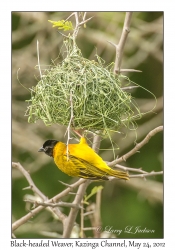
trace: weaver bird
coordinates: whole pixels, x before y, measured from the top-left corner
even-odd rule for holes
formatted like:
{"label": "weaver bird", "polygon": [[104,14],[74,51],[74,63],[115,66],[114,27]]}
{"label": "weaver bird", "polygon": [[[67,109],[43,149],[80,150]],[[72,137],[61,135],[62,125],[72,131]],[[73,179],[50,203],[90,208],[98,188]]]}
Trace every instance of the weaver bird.
{"label": "weaver bird", "polygon": [[85,138],[81,137],[79,144],[68,144],[68,146],[65,144],[56,140],[47,140],[43,145],[37,152],[43,152],[49,156],[54,158],[55,163],[60,170],[66,174],[70,176],[76,177],[80,177],[85,179],[98,180],[109,180],[111,176],[120,179],[128,180],[129,178],[128,174],[125,172],[111,169],[95,151],[90,147],[88,145]]}

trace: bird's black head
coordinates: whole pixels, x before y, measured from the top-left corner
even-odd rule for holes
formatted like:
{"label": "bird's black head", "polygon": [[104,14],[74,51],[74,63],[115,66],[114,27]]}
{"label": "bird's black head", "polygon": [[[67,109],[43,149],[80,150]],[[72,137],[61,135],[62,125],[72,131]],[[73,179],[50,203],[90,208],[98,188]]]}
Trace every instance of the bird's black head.
{"label": "bird's black head", "polygon": [[48,156],[53,157],[53,150],[54,146],[59,142],[56,140],[48,140],[43,144],[43,148],[42,146],[38,151],[39,152],[43,152],[48,155]]}

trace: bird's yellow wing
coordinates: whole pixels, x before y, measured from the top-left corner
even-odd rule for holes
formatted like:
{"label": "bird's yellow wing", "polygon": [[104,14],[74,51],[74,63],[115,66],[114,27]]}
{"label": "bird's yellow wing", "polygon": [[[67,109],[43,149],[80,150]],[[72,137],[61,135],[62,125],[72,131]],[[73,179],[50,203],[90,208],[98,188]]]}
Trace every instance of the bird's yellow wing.
{"label": "bird's yellow wing", "polygon": [[[68,149],[69,147],[69,153],[72,157],[73,156],[81,161],[87,162],[88,164],[93,165],[97,169],[101,170],[105,173],[110,169],[107,165],[98,154],[96,154],[94,150],[90,147],[88,145],[86,142],[86,139],[82,137],[79,144],[69,144]],[[66,154],[66,150],[65,148],[64,155]]]}
{"label": "bird's yellow wing", "polygon": [[96,180],[108,180],[110,175],[120,179],[125,179],[125,180],[129,179],[129,177],[127,173],[120,171],[111,169],[103,160],[98,154],[96,154],[94,150],[88,146],[88,145],[85,138],[81,138],[80,143],[78,144],[69,144],[68,146],[69,156],[69,160],[67,160],[66,151],[66,147],[64,150],[63,154],[65,159],[64,160],[64,167],[63,171],[69,175],[74,176],[78,176],[82,178],[84,178]]}
{"label": "bird's yellow wing", "polygon": [[83,159],[70,155],[69,158],[69,159],[78,171],[79,173],[79,177],[84,178],[88,178],[94,180],[108,180],[107,175],[107,173],[100,169],[96,167],[87,161]]}

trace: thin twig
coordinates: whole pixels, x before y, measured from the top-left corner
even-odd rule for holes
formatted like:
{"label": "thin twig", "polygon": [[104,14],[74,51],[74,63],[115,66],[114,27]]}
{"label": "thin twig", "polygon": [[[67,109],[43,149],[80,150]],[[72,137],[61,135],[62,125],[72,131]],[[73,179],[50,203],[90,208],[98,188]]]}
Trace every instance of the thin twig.
{"label": "thin twig", "polygon": [[[93,215],[94,215],[94,224],[91,226],[95,226],[97,228],[101,228],[102,225],[101,220],[101,199],[102,189],[98,190],[98,191],[96,195],[96,199],[95,212]],[[93,230],[94,234],[95,239],[96,238],[100,238],[100,234],[101,234],[100,230]]]}
{"label": "thin twig", "polygon": [[39,51],[39,42],[37,39],[37,52],[38,64],[40,76],[40,77],[43,84],[42,74],[40,64]]}
{"label": "thin twig", "polygon": [[[145,177],[158,175],[162,175],[163,173],[163,171],[155,172],[153,171],[149,173],[147,172],[146,172],[142,174],[133,175],[129,175],[129,178],[144,178],[146,181],[146,178]],[[116,180],[116,177],[110,176],[108,177],[109,181]],[[118,179],[118,181],[124,181],[122,179]]]}
{"label": "thin twig", "polygon": [[91,17],[79,23],[80,26],[86,23],[92,19],[94,17]]}
{"label": "thin twig", "polygon": [[68,203],[60,201],[59,203],[44,202],[40,202],[31,200],[27,200],[29,199],[23,201],[28,202],[34,204],[35,206],[39,206],[40,205],[46,207],[68,207],[72,208],[70,207],[75,207],[79,209],[82,208],[78,203],[78,205],[76,204]]}
{"label": "thin twig", "polygon": [[125,171],[129,171],[141,173],[147,173],[147,172],[143,170],[140,168],[141,169],[135,168],[133,168],[124,166],[117,164],[113,167],[119,168],[117,169],[121,169]]}
{"label": "thin twig", "polygon": [[69,20],[74,14],[75,16],[75,12],[71,13],[70,15],[65,21]]}
{"label": "thin twig", "polygon": [[64,37],[68,38],[70,37],[66,35],[59,31],[56,31]]}
{"label": "thin twig", "polygon": [[59,180],[58,180],[61,184],[67,187],[70,187],[71,189],[71,185],[70,185]]}
{"label": "thin twig", "polygon": [[92,147],[96,153],[98,153],[100,146],[101,140],[101,136],[97,134],[94,133],[93,136],[94,137],[93,140]]}
{"label": "thin twig", "polygon": [[32,179],[30,175],[22,166],[18,161],[18,163],[12,162],[12,167],[19,170],[25,177],[28,182],[30,186],[24,189],[29,189],[29,188],[41,198],[44,200],[42,201],[45,201],[49,199],[37,188]]}
{"label": "thin twig", "polygon": [[[69,215],[66,220],[65,225],[64,231],[63,234],[63,238],[69,238],[76,219],[78,213],[78,209],[76,208],[71,208]],[[90,182],[90,180],[86,180],[86,182],[80,185],[78,189],[77,194],[73,202],[73,204],[80,204],[86,190],[86,189]]]}
{"label": "thin twig", "polygon": [[114,73],[119,74],[120,72],[121,65],[122,59],[124,48],[127,38],[128,34],[130,31],[129,29],[131,21],[132,13],[133,12],[126,12],[124,24],[121,37],[120,36],[120,40],[118,44],[118,45],[114,46],[116,47],[116,58],[115,62]]}
{"label": "thin twig", "polygon": [[[16,168],[17,169],[24,175],[28,182],[30,186],[24,189],[28,189],[30,187],[31,190],[35,193],[44,201],[48,201],[48,198],[37,188],[32,179],[30,175],[23,167],[20,163],[16,163],[12,162],[12,167]],[[52,212],[56,214],[59,219],[60,219],[63,223],[66,216],[58,209],[60,208],[53,208],[49,207],[48,209]],[[32,209],[32,211],[32,216],[34,213]],[[24,220],[22,219],[21,221],[23,222]]]}
{"label": "thin twig", "polygon": [[97,230],[97,228],[95,227],[87,227],[82,229],[84,230],[82,231],[86,231]]}
{"label": "thin twig", "polygon": [[90,211],[83,214],[84,217],[88,215],[92,214],[96,211],[92,210],[94,211]]}
{"label": "thin twig", "polygon": [[80,213],[80,237],[83,238],[84,238],[83,227],[84,229],[84,216],[83,203],[83,199],[82,202],[82,207]]}
{"label": "thin twig", "polygon": [[130,151],[124,155],[117,159],[116,159],[113,161],[109,163],[108,162],[108,166],[110,166],[110,167],[115,165],[123,161],[126,161],[129,157],[138,152],[139,149],[143,147],[146,143],[148,143],[151,138],[156,134],[161,131],[163,131],[163,126],[160,126],[156,128],[149,132],[145,138],[139,143]]}
{"label": "thin twig", "polygon": [[152,171],[153,172],[142,174],[134,175],[130,175],[129,178],[144,178],[148,176],[162,175],[163,173],[163,171],[158,172]]}
{"label": "thin twig", "polygon": [[[31,211],[27,214],[19,219],[20,220],[15,221],[12,225],[12,231],[16,230],[17,228],[25,223],[31,218],[33,217],[41,211],[41,210],[45,208],[43,206],[39,206]],[[85,179],[79,179],[79,180],[66,189],[64,190],[60,193],[48,200],[47,201],[48,203],[52,202],[56,202],[55,203],[70,192],[73,188],[75,188],[80,185],[86,181]],[[59,218],[63,223],[64,226],[65,215],[60,213],[59,216]],[[13,163],[13,165],[12,166],[17,168],[18,163]],[[52,208],[54,212],[55,211],[57,212],[59,211],[58,208]],[[23,174],[26,171],[22,171]],[[20,169],[18,168],[20,171],[21,169],[20,167]]]}
{"label": "thin twig", "polygon": [[84,14],[82,18],[82,21],[79,21],[79,19],[78,12],[74,12],[64,21],[66,21],[72,17],[74,14],[75,18],[75,24],[76,22],[75,28],[73,32],[73,38],[75,39],[77,37],[78,33],[79,30],[82,25],[86,23],[94,17],[91,17],[85,20],[86,15],[86,11]]}
{"label": "thin twig", "polygon": [[70,135],[71,125],[74,117],[73,110],[73,104],[72,95],[72,91],[70,91],[70,102],[71,114],[69,122],[65,135],[66,135],[66,132],[68,134],[67,141],[66,149],[67,161],[69,160],[69,149],[68,147],[69,143],[70,138],[71,140]]}
{"label": "thin twig", "polygon": [[141,73],[142,71],[141,70],[131,69],[120,69],[120,72],[137,72]]}
{"label": "thin twig", "polygon": [[83,22],[85,20],[87,12],[84,12],[83,18]]}
{"label": "thin twig", "polygon": [[12,238],[16,238],[17,237],[13,234],[15,233],[12,233]]}
{"label": "thin twig", "polygon": [[[88,214],[89,212],[88,216],[91,224],[91,228],[96,228],[95,217],[95,216],[97,212],[97,210],[96,203],[93,203],[89,204],[90,205],[86,208],[87,212]],[[94,238],[96,234],[94,230],[93,229]]]}
{"label": "thin twig", "polygon": [[74,12],[76,22],[76,26],[73,33],[73,38],[75,39],[77,37],[78,33],[79,30],[82,25],[86,23],[90,20],[92,19],[92,17],[88,18],[89,19],[84,20],[85,15],[84,14],[83,21],[79,22],[78,12]]}

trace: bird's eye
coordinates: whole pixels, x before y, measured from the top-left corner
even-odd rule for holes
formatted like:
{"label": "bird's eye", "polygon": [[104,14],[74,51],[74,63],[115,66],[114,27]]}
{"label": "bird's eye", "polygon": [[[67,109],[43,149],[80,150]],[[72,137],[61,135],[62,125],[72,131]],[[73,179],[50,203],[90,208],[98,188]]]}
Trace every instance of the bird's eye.
{"label": "bird's eye", "polygon": [[45,148],[45,151],[47,151],[49,147],[47,145]]}

